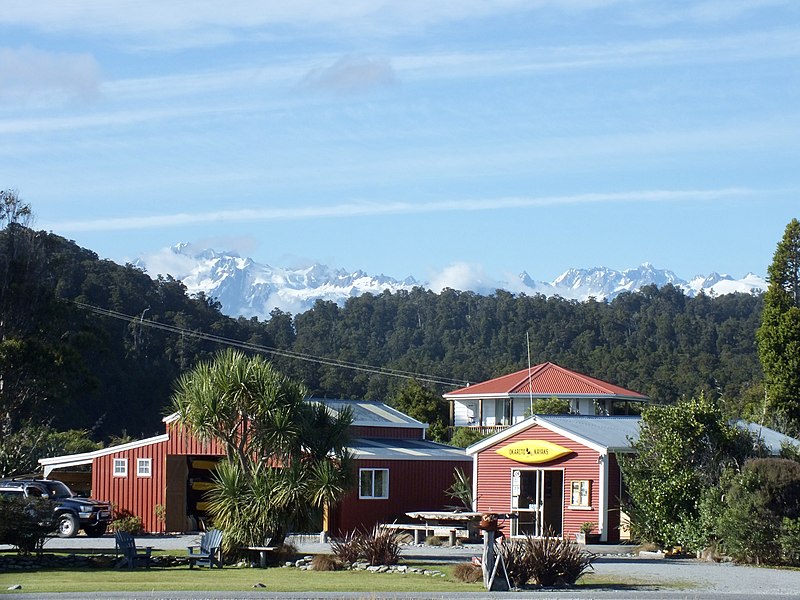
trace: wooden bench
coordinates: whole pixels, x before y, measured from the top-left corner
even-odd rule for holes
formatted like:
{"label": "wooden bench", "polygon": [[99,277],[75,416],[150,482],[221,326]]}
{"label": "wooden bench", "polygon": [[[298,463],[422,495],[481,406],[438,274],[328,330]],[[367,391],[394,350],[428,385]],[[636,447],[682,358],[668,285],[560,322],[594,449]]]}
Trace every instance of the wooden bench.
{"label": "wooden bench", "polygon": [[267,554],[277,549],[277,546],[244,546],[240,548],[249,552],[259,552],[259,565],[262,569],[266,567],[267,559]]}
{"label": "wooden bench", "polygon": [[399,531],[404,531],[413,532],[414,539],[414,543],[418,544],[423,541],[422,536],[426,537],[430,535],[441,537],[447,537],[451,546],[455,545],[457,538],[465,539],[469,537],[468,529],[464,527],[447,526],[426,524],[413,524],[391,523],[381,525],[382,528],[391,529]]}

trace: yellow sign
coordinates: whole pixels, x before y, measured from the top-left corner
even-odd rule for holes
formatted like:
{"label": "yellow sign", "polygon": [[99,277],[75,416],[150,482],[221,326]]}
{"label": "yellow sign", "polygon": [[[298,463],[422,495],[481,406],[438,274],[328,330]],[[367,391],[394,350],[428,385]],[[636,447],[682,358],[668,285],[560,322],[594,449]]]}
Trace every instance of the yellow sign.
{"label": "yellow sign", "polygon": [[548,462],[554,460],[572,452],[570,449],[561,446],[548,441],[540,440],[528,440],[524,441],[520,441],[509,444],[496,450],[497,453],[514,461],[530,464]]}

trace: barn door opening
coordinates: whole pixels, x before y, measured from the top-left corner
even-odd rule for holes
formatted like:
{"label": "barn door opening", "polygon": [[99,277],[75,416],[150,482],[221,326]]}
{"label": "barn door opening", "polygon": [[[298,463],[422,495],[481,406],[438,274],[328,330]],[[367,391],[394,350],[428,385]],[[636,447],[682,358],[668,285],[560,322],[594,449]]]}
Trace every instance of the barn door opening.
{"label": "barn door opening", "polygon": [[562,536],[563,504],[563,470],[533,469],[514,469],[512,473],[512,512],[517,516],[512,522],[512,535],[531,535],[535,537],[543,537],[549,530],[553,535]]}

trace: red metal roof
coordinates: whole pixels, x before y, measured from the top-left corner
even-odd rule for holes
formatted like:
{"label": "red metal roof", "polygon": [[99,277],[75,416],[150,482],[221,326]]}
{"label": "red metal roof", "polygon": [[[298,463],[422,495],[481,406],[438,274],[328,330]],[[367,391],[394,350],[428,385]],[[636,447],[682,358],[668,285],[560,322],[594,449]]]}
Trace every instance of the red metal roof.
{"label": "red metal roof", "polygon": [[523,370],[446,393],[445,398],[469,396],[490,396],[517,395],[554,396],[587,395],[595,397],[605,397],[612,396],[646,400],[647,396],[564,368],[550,362],[546,362]]}

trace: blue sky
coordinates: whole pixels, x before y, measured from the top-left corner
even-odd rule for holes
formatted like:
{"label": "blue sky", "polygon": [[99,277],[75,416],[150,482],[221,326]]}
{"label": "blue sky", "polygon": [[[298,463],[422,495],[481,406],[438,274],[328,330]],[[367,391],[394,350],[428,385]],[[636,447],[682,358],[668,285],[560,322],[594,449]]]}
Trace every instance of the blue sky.
{"label": "blue sky", "polygon": [[0,27],[0,188],[14,188],[35,208],[37,228],[51,230],[120,263],[153,254],[180,241],[242,254],[276,266],[297,266],[314,262],[398,277],[507,280],[525,269],[534,279],[549,280],[570,267],[629,268],[646,261],[686,278],[715,270],[739,277],[750,271],[763,275],[787,223],[800,212],[800,3],[793,0],[713,0],[649,2],[645,0],[465,0],[217,2],[3,0]]}

